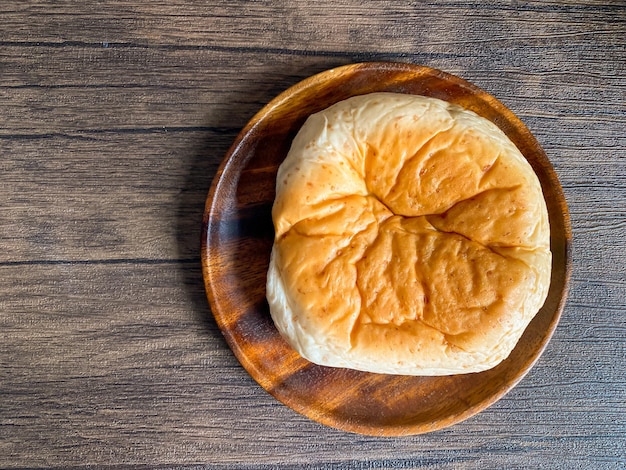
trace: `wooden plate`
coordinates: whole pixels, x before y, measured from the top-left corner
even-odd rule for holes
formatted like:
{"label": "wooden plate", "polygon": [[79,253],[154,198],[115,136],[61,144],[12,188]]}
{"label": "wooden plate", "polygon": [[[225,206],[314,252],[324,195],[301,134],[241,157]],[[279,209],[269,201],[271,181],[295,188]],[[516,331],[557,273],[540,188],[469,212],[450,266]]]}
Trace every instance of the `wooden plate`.
{"label": "wooden plate", "polygon": [[[232,350],[243,366],[260,385],[284,404],[318,422],[343,430],[371,435],[409,435],[437,430],[466,419],[497,401],[525,375],[539,357],[553,333],[565,302],[571,270],[571,231],[566,203],[556,175],[546,155],[530,132],[512,112],[490,95],[460,78],[425,67],[399,63],[361,63],[326,71],[305,80],[284,92],[262,109],[240,133],[218,171],[209,194],[203,221],[202,258],[204,280],[213,315]],[[526,331],[509,358],[495,368],[481,373],[439,377],[412,377],[383,375],[317,366],[301,358],[279,335],[273,324],[265,298],[265,281],[273,238],[271,214],[277,168],[286,155],[294,136],[308,116],[346,98],[375,91],[386,91],[431,96],[459,104],[491,120],[507,134],[527,158],[539,177],[548,204],[553,262],[551,286],[546,303]]]}

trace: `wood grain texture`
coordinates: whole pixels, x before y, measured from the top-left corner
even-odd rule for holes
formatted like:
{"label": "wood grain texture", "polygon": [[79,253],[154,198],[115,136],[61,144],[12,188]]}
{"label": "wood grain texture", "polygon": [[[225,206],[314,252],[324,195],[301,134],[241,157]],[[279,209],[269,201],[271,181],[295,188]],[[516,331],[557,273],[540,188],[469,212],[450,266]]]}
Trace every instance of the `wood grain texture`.
{"label": "wood grain texture", "polygon": [[[10,0],[0,4],[0,309],[0,467],[187,466],[282,468],[307,465],[314,468],[624,468],[626,442],[626,276],[625,272],[626,168],[626,8],[622,1],[515,1],[403,3],[386,1],[258,2],[21,2]],[[199,234],[205,197],[217,167],[239,130],[263,105],[292,84],[325,69],[362,60],[398,60],[426,65],[459,75],[491,93],[522,118],[549,155],[563,186],[572,216],[574,266],[570,298],[553,339],[539,362],[516,388],[494,406],[459,425],[425,436],[386,439],[357,436],[323,427],[289,410],[260,388],[239,365],[212,320],[202,287]]]}

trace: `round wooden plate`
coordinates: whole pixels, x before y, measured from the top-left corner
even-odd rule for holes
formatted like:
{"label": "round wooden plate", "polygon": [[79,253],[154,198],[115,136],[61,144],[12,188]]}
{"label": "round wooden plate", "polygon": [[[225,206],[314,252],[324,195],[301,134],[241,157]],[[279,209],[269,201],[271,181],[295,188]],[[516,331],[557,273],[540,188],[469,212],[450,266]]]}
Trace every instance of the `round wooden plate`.
{"label": "round wooden plate", "polygon": [[[203,223],[202,262],[205,285],[213,314],[220,329],[241,364],[262,387],[289,407],[318,422],[347,431],[371,435],[408,435],[434,431],[464,420],[496,402],[525,375],[539,357],[553,333],[564,305],[571,271],[571,230],[566,202],[556,175],[544,151],[523,123],[501,103],[479,88],[457,77],[430,68],[402,63],[362,63],[333,69],[306,79],[275,98],[256,115],[240,133],[218,170],[208,197]],[[509,358],[493,369],[480,373],[439,377],[412,377],[376,374],[318,366],[303,359],[281,338],[272,321],[265,297],[266,274],[274,235],[271,215],[277,168],[288,152],[292,139],[308,116],[348,97],[378,91],[384,91],[431,96],[461,105],[492,121],[506,133],[526,157],[538,175],[546,198],[550,218],[553,267],[550,291],[544,306],[529,326]]]}

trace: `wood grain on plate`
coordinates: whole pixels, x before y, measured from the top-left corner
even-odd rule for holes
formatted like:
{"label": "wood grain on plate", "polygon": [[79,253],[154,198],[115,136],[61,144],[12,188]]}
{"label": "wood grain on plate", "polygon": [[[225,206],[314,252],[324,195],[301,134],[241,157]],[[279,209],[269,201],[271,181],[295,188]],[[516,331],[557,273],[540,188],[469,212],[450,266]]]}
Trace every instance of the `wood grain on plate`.
{"label": "wood grain on plate", "polygon": [[[364,63],[346,66],[324,72],[301,82],[280,95],[259,112],[240,133],[217,173],[206,205],[202,250],[203,275],[213,313],[220,328],[240,362],[260,385],[286,405],[316,421],[347,431],[376,435],[403,435],[424,433],[445,427],[467,418],[495,402],[520,380],[535,362],[551,337],[564,305],[570,274],[570,254],[571,232],[566,204],[560,185],[547,157],[535,139],[521,121],[492,96],[459,78],[427,67],[395,63]],[[348,97],[376,91],[384,91],[425,95],[457,103],[493,121],[505,132],[520,149],[538,174],[547,201],[550,220],[553,257],[552,283],[546,303],[526,331],[511,356],[497,367],[481,373],[439,377],[408,377],[376,374],[318,366],[303,359],[282,339],[273,324],[265,298],[265,280],[273,238],[271,215],[276,171],[287,152],[295,134],[308,116]]]}

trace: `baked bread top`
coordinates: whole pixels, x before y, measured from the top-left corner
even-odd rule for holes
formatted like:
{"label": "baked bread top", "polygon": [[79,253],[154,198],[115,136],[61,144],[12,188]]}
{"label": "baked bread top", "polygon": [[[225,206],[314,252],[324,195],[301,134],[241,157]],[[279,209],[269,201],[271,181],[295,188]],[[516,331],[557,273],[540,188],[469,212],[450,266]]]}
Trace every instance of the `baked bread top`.
{"label": "baked bread top", "polygon": [[499,128],[487,120],[456,105],[428,97],[388,93],[375,93],[350,98],[309,117],[295,138],[290,151],[278,171],[273,215],[275,238],[267,281],[267,294],[271,315],[280,333],[299,354],[316,364],[381,373],[415,375],[443,375],[483,371],[495,366],[510,354],[523,332],[545,301],[550,281],[551,260],[548,215],[538,179],[523,155]]}

